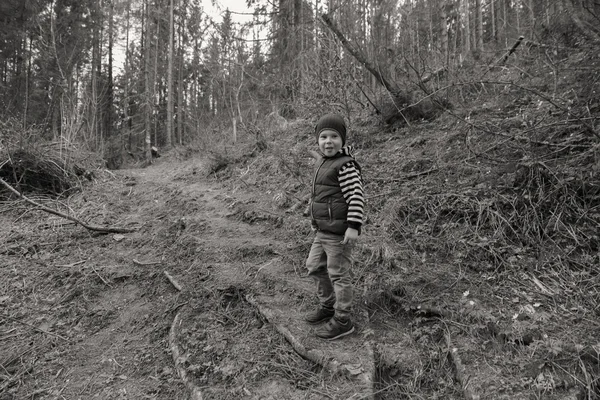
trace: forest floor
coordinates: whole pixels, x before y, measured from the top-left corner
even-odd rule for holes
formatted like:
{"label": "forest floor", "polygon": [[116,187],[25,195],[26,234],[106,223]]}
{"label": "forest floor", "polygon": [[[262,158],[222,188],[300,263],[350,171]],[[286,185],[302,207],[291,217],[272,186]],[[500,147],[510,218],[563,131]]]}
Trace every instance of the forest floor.
{"label": "forest floor", "polygon": [[302,317],[316,306],[314,290],[304,271],[304,261],[312,239],[308,220],[302,216],[302,204],[310,179],[311,122],[303,121],[283,128],[265,143],[258,141],[223,160],[204,154],[167,153],[149,167],[96,172],[95,182],[53,205],[95,225],[131,228],[133,233],[98,233],[19,201],[0,202],[0,275],[0,400],[19,399],[399,399],[598,399],[598,297],[598,270],[583,266],[568,276],[553,268],[538,269],[538,261],[525,246],[497,249],[483,230],[469,231],[469,244],[457,229],[472,220],[446,218],[475,204],[483,210],[487,192],[517,179],[516,171],[491,172],[488,166],[465,156],[464,137],[450,116],[434,122],[422,122],[398,131],[374,129],[367,123],[355,128],[353,139],[360,149],[358,158],[364,169],[370,213],[357,249],[354,270],[356,294],[354,335],[332,342],[318,340]]}

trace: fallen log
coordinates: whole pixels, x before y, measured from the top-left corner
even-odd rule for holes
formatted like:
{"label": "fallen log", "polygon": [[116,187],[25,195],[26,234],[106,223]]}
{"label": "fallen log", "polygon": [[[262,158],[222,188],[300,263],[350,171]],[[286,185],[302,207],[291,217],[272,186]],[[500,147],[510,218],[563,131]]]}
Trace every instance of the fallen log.
{"label": "fallen log", "polygon": [[348,40],[334,23],[328,14],[323,14],[321,17],[327,26],[338,38],[346,50],[370,72],[389,92],[394,93],[398,91],[397,85],[390,81],[381,70],[371,63],[361,51],[357,48]]}

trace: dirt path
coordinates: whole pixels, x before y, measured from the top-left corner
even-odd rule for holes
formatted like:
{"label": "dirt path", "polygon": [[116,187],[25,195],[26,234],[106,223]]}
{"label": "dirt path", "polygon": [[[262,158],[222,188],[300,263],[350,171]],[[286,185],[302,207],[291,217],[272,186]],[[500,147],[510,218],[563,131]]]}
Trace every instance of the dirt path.
{"label": "dirt path", "polygon": [[[84,218],[110,225],[137,227],[137,232],[123,235],[96,235],[42,213],[25,213],[15,226],[12,237],[31,236],[28,249],[19,244],[2,254],[6,259],[6,295],[0,296],[2,316],[0,363],[5,369],[0,386],[0,399],[32,398],[171,399],[187,398],[194,389],[204,398],[301,399],[342,398],[367,398],[372,392],[374,361],[367,330],[359,329],[356,335],[334,344],[316,340],[310,328],[301,321],[302,314],[315,306],[311,283],[304,278],[303,265],[290,264],[290,254],[306,251],[310,238],[301,243],[286,242],[286,232],[294,227],[283,226],[280,216],[260,206],[260,199],[246,193],[233,193],[200,178],[201,160],[175,164],[165,160],[146,169],[118,171],[71,200],[69,206]],[[167,278],[165,271],[183,288],[179,292]],[[367,326],[359,319],[358,326]]]}
{"label": "dirt path", "polygon": [[[0,203],[0,361],[0,400],[27,399],[324,399],[407,398],[450,399],[475,398],[512,399],[516,398],[575,399],[586,393],[580,377],[550,370],[558,358],[578,372],[580,360],[590,359],[590,369],[597,365],[593,346],[556,353],[555,343],[567,343],[574,322],[560,317],[559,310],[550,308],[546,295],[531,290],[535,284],[524,274],[521,286],[503,270],[496,276],[429,254],[426,246],[398,252],[394,262],[384,262],[386,248],[368,230],[384,228],[375,220],[367,225],[358,247],[355,271],[357,333],[332,343],[317,340],[301,316],[317,305],[312,285],[305,277],[304,262],[311,240],[306,218],[285,212],[272,201],[282,190],[271,185],[253,185],[262,168],[242,182],[242,167],[230,166],[225,184],[207,178],[202,160],[162,160],[151,167],[102,173],[94,184],[60,204],[60,209],[95,225],[136,228],[129,234],[98,234],[17,201]],[[581,343],[596,344],[595,332],[586,325],[578,336]],[[536,314],[523,314],[530,303]],[[180,289],[168,280],[165,270]]]}

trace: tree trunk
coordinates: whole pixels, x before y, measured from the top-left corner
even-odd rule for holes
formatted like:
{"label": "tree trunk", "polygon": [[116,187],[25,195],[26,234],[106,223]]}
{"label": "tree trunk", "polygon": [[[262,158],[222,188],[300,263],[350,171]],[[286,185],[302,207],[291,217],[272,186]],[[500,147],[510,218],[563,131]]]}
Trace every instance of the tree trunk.
{"label": "tree trunk", "polygon": [[[180,23],[178,29],[178,46],[177,50],[178,54],[178,75],[177,84],[178,88],[177,92],[178,98],[176,105],[175,119],[176,123],[176,136],[178,140],[177,143],[182,146],[185,133],[186,116],[187,108],[185,102],[185,85],[183,73],[184,71],[184,54],[183,50],[187,43],[186,37],[184,32],[186,32],[185,19],[182,15],[180,18]],[[186,10],[188,5],[188,1],[184,0],[183,6],[183,10]]]}
{"label": "tree trunk", "polygon": [[[434,34],[434,29],[435,9],[436,5],[432,3],[428,8],[429,13],[428,24],[429,22],[429,27],[428,31],[429,35],[428,42],[429,43],[435,48],[437,43],[436,44],[437,40],[435,33]],[[438,52],[434,52],[433,57],[434,64],[435,63],[437,63],[438,59],[437,61]],[[440,31],[440,35],[441,37],[441,33]]]}
{"label": "tree trunk", "polygon": [[508,39],[506,33],[506,28],[508,24],[507,19],[508,19],[507,4],[506,5],[507,0],[501,0],[503,16],[502,21],[503,21],[502,26],[502,33],[504,37],[504,40],[505,46],[508,46]]}
{"label": "tree trunk", "polygon": [[146,23],[145,32],[142,33],[145,37],[144,46],[145,44],[144,53],[144,71],[145,93],[145,116],[144,120],[145,134],[145,140],[144,153],[147,164],[152,163],[151,144],[151,123],[150,116],[151,118],[153,99],[150,78],[150,40],[151,36],[150,29],[150,14],[149,10],[150,4],[150,0],[145,0],[146,6],[145,15]]}
{"label": "tree trunk", "polygon": [[449,59],[448,34],[447,20],[446,9],[446,3],[442,2],[440,9],[440,33],[441,45],[443,60],[443,64],[447,66]]}
{"label": "tree trunk", "polygon": [[492,41],[497,42],[497,32],[496,19],[495,0],[490,0],[490,11],[491,27],[492,31],[491,33]]}
{"label": "tree trunk", "polygon": [[483,41],[483,22],[482,1],[480,0],[476,0],[476,28],[477,48],[478,52],[482,52],[484,48]]}
{"label": "tree trunk", "polygon": [[101,10],[100,12],[101,22],[98,23],[99,27],[98,32],[98,55],[96,60],[97,64],[96,71],[97,78],[96,82],[97,86],[96,97],[98,104],[96,110],[97,116],[96,120],[97,124],[98,140],[98,148],[102,157],[104,157],[104,134],[105,136],[104,127],[104,108],[103,108],[105,100],[103,83],[102,78],[102,50],[104,34],[103,15]]}
{"label": "tree trunk", "polygon": [[[27,66],[25,74],[25,97],[24,101],[23,124],[23,129],[26,130],[27,128],[27,123],[29,103],[29,85],[31,73],[32,41],[29,37],[29,49],[27,52]],[[27,36],[26,39],[27,41]]]}
{"label": "tree trunk", "polygon": [[113,0],[111,0],[109,6],[109,30],[108,34],[109,38],[108,51],[108,73],[106,104],[105,108],[106,112],[105,119],[105,131],[107,135],[110,135],[112,131],[113,117],[113,99],[114,95],[113,90],[113,61],[114,27],[114,7]]}
{"label": "tree trunk", "polygon": [[301,20],[302,0],[294,0],[293,17],[294,29],[293,34],[296,39],[293,43],[294,48],[293,74],[299,78],[293,80],[292,99],[296,99],[299,94],[302,83],[302,72],[301,61],[304,56],[302,53],[302,38],[303,30],[301,26]]}
{"label": "tree trunk", "polygon": [[521,32],[520,10],[520,2],[523,0],[517,0],[517,4],[513,7],[515,12],[516,26],[516,28],[517,32]]}
{"label": "tree trunk", "polygon": [[153,145],[158,147],[158,127],[160,100],[160,88],[157,88],[159,82],[158,75],[158,69],[160,37],[160,29],[161,25],[159,19],[161,15],[159,3],[156,1],[156,26],[154,62],[153,75],[151,79],[152,86],[151,87],[151,95],[152,107],[151,120],[154,124],[154,131],[153,129],[154,138]]}
{"label": "tree trunk", "polygon": [[528,5],[529,10],[530,28],[530,38],[534,38],[535,37],[536,17],[534,7],[534,2],[533,0],[529,0]]}
{"label": "tree trunk", "polygon": [[94,25],[92,37],[92,49],[91,72],[91,89],[88,114],[89,125],[91,136],[90,141],[93,141],[93,147],[96,151],[98,147],[98,139],[99,133],[97,119],[98,121],[98,99],[99,75],[97,59],[100,57],[99,52],[99,28],[95,25]]}
{"label": "tree trunk", "polygon": [[381,70],[377,68],[366,58],[364,54],[345,38],[343,34],[333,22],[327,14],[323,14],[321,17],[325,23],[338,38],[346,50],[370,72],[378,82],[384,86],[388,91],[393,93],[397,91],[398,89],[396,85],[388,80],[388,79]]}
{"label": "tree trunk", "polygon": [[470,19],[470,13],[469,0],[461,0],[463,7],[462,14],[464,18],[463,44],[463,47],[465,55],[470,54],[471,50],[471,42]]}
{"label": "tree trunk", "polygon": [[169,21],[169,42],[168,65],[168,77],[167,100],[167,130],[165,146],[168,150],[172,146],[173,128],[173,80],[174,48],[174,0],[170,0]]}
{"label": "tree trunk", "polygon": [[130,3],[127,3],[127,7],[126,40],[126,46],[124,68],[125,77],[124,81],[125,87],[123,110],[125,127],[127,133],[128,143],[128,149],[131,150],[132,146],[131,123],[129,116],[129,66],[130,60],[129,43],[130,21]]}
{"label": "tree trunk", "polygon": [[194,134],[197,135],[200,129],[200,117],[202,109],[201,110],[198,79],[198,75],[200,74],[200,68],[199,43],[197,35],[194,35],[194,51],[193,62],[194,78],[192,84],[192,97],[193,105],[191,105],[192,109],[194,112]]}

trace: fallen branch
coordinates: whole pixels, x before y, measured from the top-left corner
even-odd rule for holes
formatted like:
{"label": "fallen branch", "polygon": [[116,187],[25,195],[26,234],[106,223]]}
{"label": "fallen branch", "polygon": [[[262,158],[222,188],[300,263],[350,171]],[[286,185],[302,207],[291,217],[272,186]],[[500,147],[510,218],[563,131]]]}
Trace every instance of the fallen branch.
{"label": "fallen branch", "polygon": [[165,270],[166,271],[163,271],[164,274],[173,286],[179,291],[183,290],[182,289],[181,285]]}
{"label": "fallen branch", "polygon": [[70,342],[70,340],[60,335],[41,329],[31,324],[19,320],[3,314],[2,313],[1,317],[9,320],[29,327],[39,332],[59,338],[67,342]]}
{"label": "fallen branch", "polygon": [[556,294],[551,290],[545,287],[539,280],[539,279],[532,275],[530,275],[530,278],[535,285],[539,288],[542,294],[547,295],[551,297],[552,296]]}
{"label": "fallen branch", "polygon": [[2,179],[0,177],[0,183],[12,192],[27,202],[39,208],[44,211],[57,216],[67,219],[76,223],[80,225],[89,230],[94,231],[108,233],[125,233],[134,232],[136,229],[128,228],[106,227],[97,226],[88,224],[76,218],[58,211],[54,210],[50,208],[40,204],[30,199],[15,189],[10,185]]}
{"label": "fallen branch", "polygon": [[530,40],[525,40],[524,44],[529,47],[532,47],[547,48],[551,46],[537,42]]}
{"label": "fallen branch", "polygon": [[111,286],[98,272],[92,264],[91,267],[93,271],[101,280],[107,286],[112,288],[112,284]]}
{"label": "fallen branch", "polygon": [[259,267],[254,276],[254,278],[256,278],[261,270],[274,262],[278,258],[275,258]]}
{"label": "fallen branch", "polygon": [[513,45],[509,51],[504,55],[499,64],[503,64],[506,62],[510,55],[512,55],[520,44],[525,39],[524,36],[520,36],[517,40]]}
{"label": "fallen branch", "polygon": [[68,268],[70,268],[78,265],[81,264],[85,263],[88,260],[82,260],[68,264],[55,265],[55,267]]}
{"label": "fallen branch", "polygon": [[510,49],[497,61],[493,64],[491,64],[488,68],[482,75],[480,79],[482,79],[495,67],[504,65],[508,58],[514,53],[517,48],[522,42],[524,40],[524,36],[520,36]]}
{"label": "fallen branch", "polygon": [[133,263],[140,266],[147,266],[161,264],[161,261],[147,262],[143,262],[136,260],[138,259],[132,259]]}

